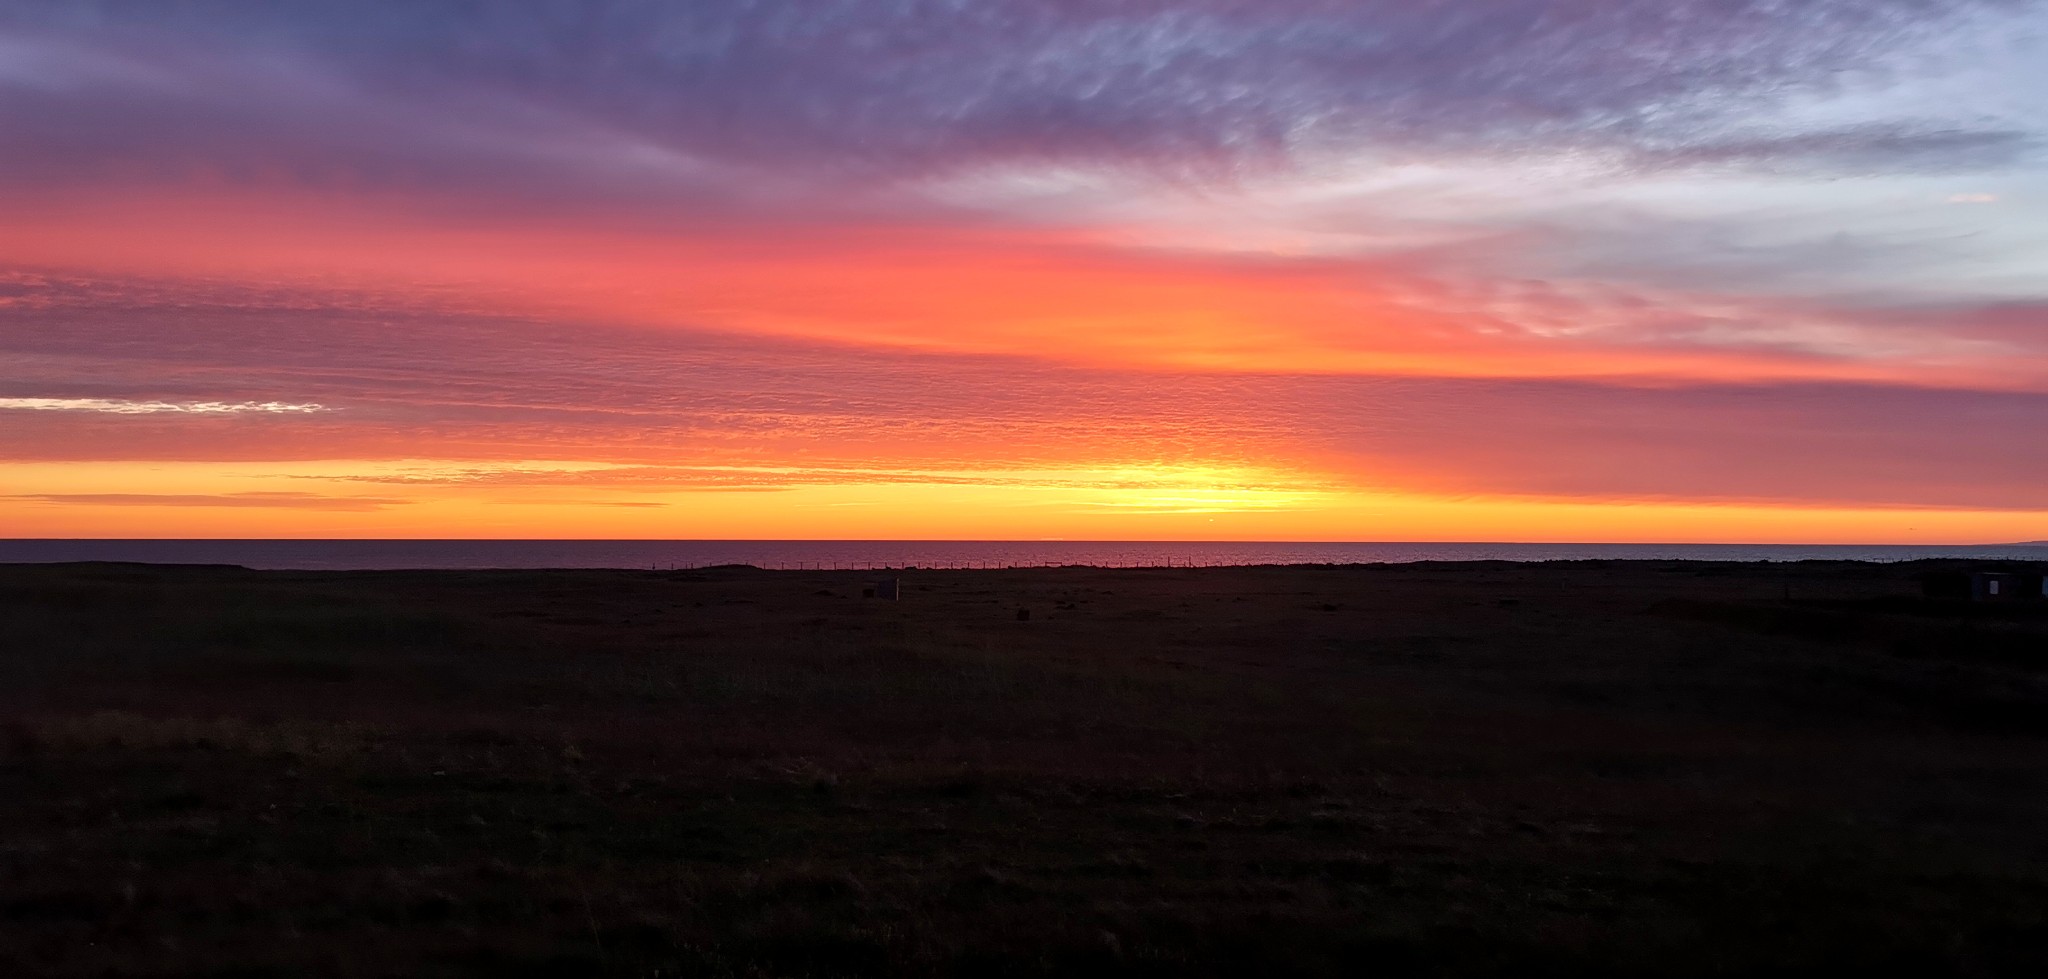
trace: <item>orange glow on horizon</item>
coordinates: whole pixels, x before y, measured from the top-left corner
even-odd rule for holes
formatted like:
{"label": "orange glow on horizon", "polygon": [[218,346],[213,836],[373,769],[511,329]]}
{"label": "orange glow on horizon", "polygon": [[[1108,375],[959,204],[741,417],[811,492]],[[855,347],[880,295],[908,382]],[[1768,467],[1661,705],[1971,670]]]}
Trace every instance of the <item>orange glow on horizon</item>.
{"label": "orange glow on horizon", "polygon": [[[412,464],[337,460],[276,467],[266,476],[220,464],[0,464],[8,495],[0,500],[0,537],[243,538],[809,539],[1199,541],[1511,541],[1537,543],[2004,543],[2048,536],[2048,515],[1982,510],[1439,496],[1339,488],[1295,490],[1270,487],[1277,474],[1207,470],[1041,473],[1013,483],[825,483],[726,491],[599,487],[370,484],[332,477],[338,473],[400,473]],[[108,493],[108,486],[147,487],[144,493]],[[1137,477],[1152,485],[1119,486]]]}

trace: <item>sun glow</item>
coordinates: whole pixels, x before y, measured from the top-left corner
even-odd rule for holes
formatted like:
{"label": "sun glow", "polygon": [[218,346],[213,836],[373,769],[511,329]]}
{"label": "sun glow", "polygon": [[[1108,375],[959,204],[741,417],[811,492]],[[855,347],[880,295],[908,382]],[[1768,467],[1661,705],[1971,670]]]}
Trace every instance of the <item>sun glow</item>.
{"label": "sun glow", "polygon": [[877,481],[779,466],[740,471],[745,483],[666,485],[641,468],[533,463],[489,468],[448,460],[321,460],[275,464],[157,463],[0,464],[0,537],[474,537],[811,539],[1342,540],[1478,540],[1668,542],[1995,542],[2029,518],[2024,512],[1997,511],[1689,504],[1651,501],[1583,501],[1477,496],[1460,498],[1335,486],[1289,487],[1286,473],[1246,468],[1147,465],[1064,470],[892,473]]}

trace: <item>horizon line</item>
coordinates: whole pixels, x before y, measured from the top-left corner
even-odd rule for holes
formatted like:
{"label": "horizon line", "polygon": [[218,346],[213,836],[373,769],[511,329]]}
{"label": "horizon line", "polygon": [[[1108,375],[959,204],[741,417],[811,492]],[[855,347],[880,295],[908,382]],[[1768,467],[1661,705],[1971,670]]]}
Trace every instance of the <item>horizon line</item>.
{"label": "horizon line", "polygon": [[1981,542],[1793,541],[1571,540],[1459,540],[1185,539],[987,538],[632,538],[556,537],[3,537],[0,543],[38,542],[399,543],[745,543],[918,544],[1253,545],[1417,545],[1558,546],[1861,547],[2048,547],[2048,540],[2008,540]]}

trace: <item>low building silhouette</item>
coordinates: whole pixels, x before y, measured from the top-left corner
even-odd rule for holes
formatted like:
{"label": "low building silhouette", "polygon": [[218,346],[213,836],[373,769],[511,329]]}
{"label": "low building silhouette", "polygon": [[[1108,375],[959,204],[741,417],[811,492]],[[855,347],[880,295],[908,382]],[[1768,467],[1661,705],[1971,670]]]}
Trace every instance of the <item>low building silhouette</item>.
{"label": "low building silhouette", "polygon": [[2019,571],[1931,571],[1917,576],[1924,597],[1931,599],[1967,600],[1977,602],[2023,602],[2048,600],[2048,578],[2039,572]]}
{"label": "low building silhouette", "polygon": [[2039,601],[2044,597],[2043,575],[2021,572],[1977,572],[1970,575],[1972,600],[1983,602]]}

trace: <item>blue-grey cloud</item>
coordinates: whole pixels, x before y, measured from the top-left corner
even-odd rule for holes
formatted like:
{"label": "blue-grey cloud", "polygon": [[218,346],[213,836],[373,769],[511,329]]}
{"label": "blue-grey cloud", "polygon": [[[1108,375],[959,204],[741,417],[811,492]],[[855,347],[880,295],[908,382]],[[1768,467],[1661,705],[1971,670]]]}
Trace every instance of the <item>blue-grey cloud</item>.
{"label": "blue-grey cloud", "polygon": [[1634,150],[1634,162],[1643,168],[1709,167],[1832,175],[1903,174],[1982,169],[2012,164],[2024,160],[2035,144],[2034,136],[2020,130],[1947,128],[1923,123],[1899,122],[1806,132],[1763,134],[1734,133],[1698,137],[1688,142],[1670,145],[1646,144]]}
{"label": "blue-grey cloud", "polygon": [[900,176],[997,163],[1079,163],[1217,175],[1340,153],[1510,155],[1592,151],[1636,167],[1772,162],[1877,171],[1999,163],[2020,150],[2021,135],[1968,122],[1930,130],[1910,120],[1756,137],[1740,124],[1796,95],[1826,95],[1851,83],[1880,88],[1906,70],[1894,55],[1914,41],[2024,0],[1006,0],[834,0],[810,3],[505,0],[488,4],[402,0],[347,3],[202,0],[17,0],[0,13],[0,122],[25,138],[0,166],[52,176],[87,168],[206,166],[298,169],[300,177],[460,183],[458,176],[530,190],[567,172],[630,180],[707,179],[696,165],[813,175]]}

